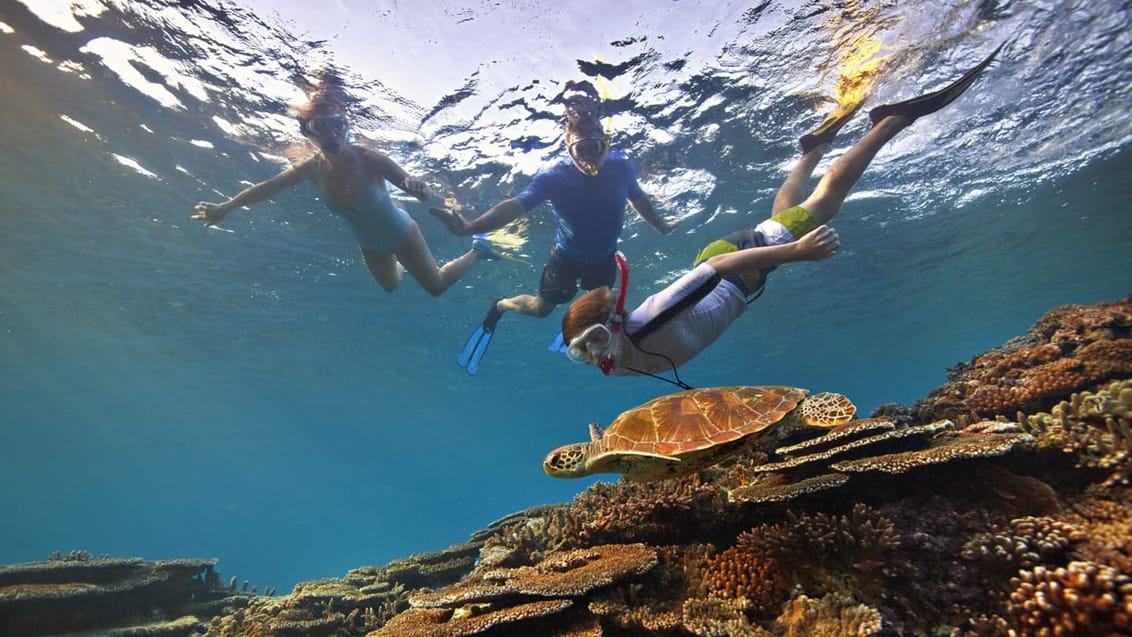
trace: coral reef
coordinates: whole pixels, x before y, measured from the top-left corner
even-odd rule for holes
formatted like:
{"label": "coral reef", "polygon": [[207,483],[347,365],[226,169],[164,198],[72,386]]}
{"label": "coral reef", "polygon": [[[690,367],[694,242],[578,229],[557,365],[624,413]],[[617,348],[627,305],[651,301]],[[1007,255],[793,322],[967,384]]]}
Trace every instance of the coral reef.
{"label": "coral reef", "polygon": [[141,634],[187,634],[190,629],[202,629],[208,618],[247,604],[251,595],[223,587],[214,568],[216,560],[189,560],[145,561],[139,558],[94,558],[87,552],[73,551],[65,555],[56,553],[47,561],[0,567],[0,634],[29,636],[60,633],[94,628]]}
{"label": "coral reef", "polygon": [[1032,327],[1027,334],[948,371],[949,382],[916,403],[913,409],[921,421],[948,419],[960,421],[1044,410],[1074,391],[1098,386],[1104,382],[1132,376],[1132,301],[1132,297],[1116,302],[1108,302],[1090,306],[1071,305],[1051,310]]}
{"label": "coral reef", "polygon": [[141,633],[246,637],[289,635],[385,636],[742,637],[950,635],[960,637],[1132,634],[1132,298],[1113,303],[1056,308],[1025,334],[950,371],[948,383],[910,407],[888,404],[866,417],[830,428],[770,429],[718,464],[678,478],[654,482],[597,482],[566,504],[534,507],[493,522],[459,546],[351,571],[343,577],[302,583],[286,596],[254,596],[219,584],[211,561],[158,563],[101,559],[76,551],[46,562],[0,569],[0,634],[35,634],[126,625],[120,617],[85,614],[110,599]]}

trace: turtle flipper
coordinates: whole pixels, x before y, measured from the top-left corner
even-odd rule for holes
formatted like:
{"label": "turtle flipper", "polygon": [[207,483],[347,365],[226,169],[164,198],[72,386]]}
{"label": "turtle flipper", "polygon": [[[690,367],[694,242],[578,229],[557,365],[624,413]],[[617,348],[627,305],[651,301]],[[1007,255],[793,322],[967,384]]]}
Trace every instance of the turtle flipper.
{"label": "turtle flipper", "polygon": [[681,458],[660,454],[629,450],[620,450],[599,454],[587,461],[587,469],[589,473],[616,473],[623,474],[626,479],[634,481],[650,481],[670,477],[676,473],[674,468],[682,462]]}
{"label": "turtle flipper", "polygon": [[822,427],[833,427],[843,424],[852,420],[856,412],[856,406],[844,395],[831,392],[823,392],[805,398],[799,406],[801,421],[808,425]]}
{"label": "turtle flipper", "polygon": [[995,58],[1006,43],[998,46],[988,57],[957,80],[943,89],[901,102],[883,105],[871,110],[869,116],[874,125],[878,123],[886,117],[893,115],[899,115],[907,117],[913,120],[936,111],[949,104],[956,99],[972,85],[979,75]]}

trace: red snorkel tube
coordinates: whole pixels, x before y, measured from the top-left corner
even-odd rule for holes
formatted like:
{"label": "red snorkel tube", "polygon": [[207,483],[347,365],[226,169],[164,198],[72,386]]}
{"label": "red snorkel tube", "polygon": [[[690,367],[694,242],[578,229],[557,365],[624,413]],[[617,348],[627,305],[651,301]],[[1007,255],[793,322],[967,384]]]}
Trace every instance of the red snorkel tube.
{"label": "red snorkel tube", "polygon": [[[616,346],[616,335],[624,331],[624,326],[627,316],[624,306],[627,293],[629,274],[629,267],[624,254],[618,251],[614,254],[619,273],[619,286],[617,299],[615,307],[609,318],[607,325],[611,335],[611,346]],[[603,357],[599,360],[598,365],[604,375],[610,375],[615,367],[615,359],[612,353]]]}

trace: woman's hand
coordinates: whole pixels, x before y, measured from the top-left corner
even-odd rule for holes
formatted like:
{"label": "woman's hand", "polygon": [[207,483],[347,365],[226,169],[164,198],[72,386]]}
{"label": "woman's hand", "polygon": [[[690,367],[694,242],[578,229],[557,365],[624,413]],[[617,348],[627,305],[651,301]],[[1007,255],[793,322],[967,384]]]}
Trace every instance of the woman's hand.
{"label": "woman's hand", "polygon": [[406,177],[400,185],[403,190],[414,196],[421,202],[426,202],[432,197],[431,192],[426,183],[421,180],[408,177]]}
{"label": "woman's hand", "polygon": [[825,259],[836,254],[840,246],[839,236],[834,229],[826,225],[822,225],[805,235],[795,243],[796,247],[799,251],[799,260],[817,261]]}
{"label": "woman's hand", "polygon": [[209,227],[217,224],[224,219],[231,210],[228,205],[205,202],[198,202],[195,207],[197,212],[191,218],[195,220],[203,221],[205,226]]}
{"label": "woman's hand", "polygon": [[455,211],[444,208],[433,207],[428,210],[443,223],[448,230],[454,234],[462,236],[466,236],[472,233],[468,229],[468,221],[461,215]]}

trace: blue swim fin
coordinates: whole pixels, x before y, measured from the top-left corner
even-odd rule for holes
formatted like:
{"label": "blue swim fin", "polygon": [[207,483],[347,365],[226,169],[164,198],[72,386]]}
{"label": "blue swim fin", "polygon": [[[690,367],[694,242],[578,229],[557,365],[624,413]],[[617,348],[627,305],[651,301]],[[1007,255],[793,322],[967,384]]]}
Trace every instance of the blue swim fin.
{"label": "blue swim fin", "polygon": [[497,309],[498,300],[493,302],[484,320],[472,333],[467,340],[463,349],[457,358],[458,365],[466,370],[469,375],[474,375],[478,370],[481,361],[492,339],[496,326],[503,312]]}
{"label": "blue swim fin", "polygon": [[565,342],[563,334],[559,332],[548,346],[547,351],[554,353],[563,353],[567,352],[568,347]]}

